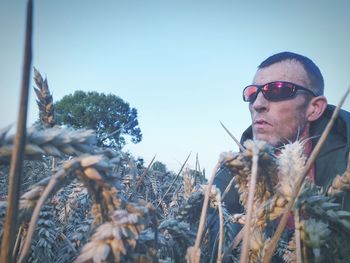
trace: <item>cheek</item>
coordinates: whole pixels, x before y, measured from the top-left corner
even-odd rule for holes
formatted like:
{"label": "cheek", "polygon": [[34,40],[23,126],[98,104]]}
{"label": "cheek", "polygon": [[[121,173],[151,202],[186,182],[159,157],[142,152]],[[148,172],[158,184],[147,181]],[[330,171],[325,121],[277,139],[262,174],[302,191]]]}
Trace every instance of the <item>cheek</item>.
{"label": "cheek", "polygon": [[288,109],[284,109],[284,110],[280,112],[275,120],[274,119],[276,130],[280,132],[286,136],[290,136],[295,133],[299,132],[304,127],[307,120],[306,121],[306,116],[304,112],[293,110]]}
{"label": "cheek", "polygon": [[273,120],[275,125],[278,126],[282,126],[282,127],[290,122],[293,122],[297,117],[297,115],[294,107],[288,103],[289,104],[277,104],[277,103],[270,106],[269,115]]}
{"label": "cheek", "polygon": [[251,118],[252,120],[253,118],[254,111],[251,104],[249,104],[249,110]]}

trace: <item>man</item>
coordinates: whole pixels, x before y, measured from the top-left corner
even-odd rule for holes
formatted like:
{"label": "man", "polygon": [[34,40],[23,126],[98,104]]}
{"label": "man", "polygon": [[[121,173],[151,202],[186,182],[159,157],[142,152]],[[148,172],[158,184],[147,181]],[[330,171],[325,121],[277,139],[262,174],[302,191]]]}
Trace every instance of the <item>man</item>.
{"label": "man", "polygon": [[[241,142],[250,139],[264,140],[275,147],[280,147],[287,143],[300,139],[312,138],[305,148],[305,154],[309,155],[316,144],[330,119],[335,107],[327,104],[327,99],[323,96],[324,88],[324,80],[319,68],[308,57],[289,52],[283,52],[271,56],[260,64],[253,80],[253,84],[246,87],[243,91],[243,99],[248,102],[252,120],[252,124],[242,135]],[[315,162],[310,175],[315,184],[327,189],[336,175],[344,173],[348,160],[350,145],[350,113],[342,109]],[[227,209],[232,213],[239,213],[243,210],[239,202],[239,195],[233,186],[224,199]],[[214,181],[215,185],[223,192],[233,176],[223,167],[218,173]],[[345,203],[344,196],[342,202],[343,209],[350,210],[350,202]]]}
{"label": "man", "polygon": [[[335,107],[327,104],[327,100],[324,95],[324,80],[319,68],[308,57],[289,52],[283,52],[271,56],[259,65],[252,84],[243,89],[243,100],[249,103],[249,108],[251,115],[252,125],[246,129],[241,138],[241,143],[248,139],[263,140],[277,148],[299,139],[312,138],[306,141],[305,154],[309,155],[316,144],[330,119]],[[350,112],[341,110],[334,125],[323,146],[310,172],[311,181],[327,190],[336,175],[342,175],[347,167],[350,145]],[[228,211],[233,214],[243,212],[243,208],[240,203],[237,190],[232,186],[223,200]],[[215,176],[214,183],[223,193],[234,175],[227,168],[222,167]],[[210,230],[210,240],[212,252],[215,259],[217,247],[214,241],[218,232],[218,220],[215,220]],[[341,197],[342,209],[350,211],[350,197],[348,193]],[[238,233],[242,226],[235,223],[232,227],[233,233]],[[277,256],[271,262],[283,262]]]}

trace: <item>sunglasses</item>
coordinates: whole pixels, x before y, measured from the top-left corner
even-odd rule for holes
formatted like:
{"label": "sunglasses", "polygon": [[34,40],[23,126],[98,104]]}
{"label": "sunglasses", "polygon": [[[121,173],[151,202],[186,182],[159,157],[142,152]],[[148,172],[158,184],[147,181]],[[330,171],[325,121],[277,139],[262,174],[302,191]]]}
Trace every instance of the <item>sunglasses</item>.
{"label": "sunglasses", "polygon": [[309,89],[303,87],[293,83],[281,81],[276,81],[272,82],[262,85],[250,85],[244,88],[243,93],[243,100],[247,102],[254,102],[260,91],[261,91],[264,97],[269,101],[281,101],[289,99],[295,97],[298,90],[305,91],[316,97],[315,93]]}

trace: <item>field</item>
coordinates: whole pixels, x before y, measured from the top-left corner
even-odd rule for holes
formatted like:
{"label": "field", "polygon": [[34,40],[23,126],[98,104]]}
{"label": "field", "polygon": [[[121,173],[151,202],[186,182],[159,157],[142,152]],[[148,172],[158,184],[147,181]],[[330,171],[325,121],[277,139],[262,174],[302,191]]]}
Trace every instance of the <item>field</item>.
{"label": "field", "polygon": [[[304,141],[298,141],[286,145],[277,156],[274,149],[264,142],[247,140],[240,148],[241,152],[223,152],[208,181],[197,164],[194,170],[186,167],[187,159],[178,172],[159,170],[151,163],[143,164],[126,152],[96,145],[96,131],[67,128],[56,125],[52,95],[47,84],[38,71],[34,70],[35,89],[40,113],[40,124],[26,130],[26,112],[31,64],[31,11],[28,7],[27,35],[20,110],[16,134],[9,134],[10,127],[3,127],[0,131],[0,212],[1,262],[216,262],[347,262],[350,257],[350,248],[343,244],[348,244],[350,235],[350,212],[344,210],[338,199],[350,193],[350,164],[343,174],[338,175],[328,189],[322,189],[310,182],[307,175],[327,134],[326,130],[309,158],[303,154]],[[223,200],[231,186],[235,187],[244,213],[231,214],[227,209]],[[226,172],[232,178],[226,190],[222,192],[213,185],[214,177],[221,172]],[[337,109],[329,125],[329,129],[337,114]]]}

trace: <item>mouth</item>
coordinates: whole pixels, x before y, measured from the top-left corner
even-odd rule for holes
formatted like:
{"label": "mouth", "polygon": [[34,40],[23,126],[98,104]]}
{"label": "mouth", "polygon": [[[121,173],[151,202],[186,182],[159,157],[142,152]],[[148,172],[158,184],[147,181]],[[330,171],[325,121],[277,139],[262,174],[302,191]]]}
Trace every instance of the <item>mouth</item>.
{"label": "mouth", "polygon": [[253,124],[257,126],[272,126],[272,124],[263,119],[256,119]]}
{"label": "mouth", "polygon": [[253,123],[253,125],[256,131],[259,132],[264,132],[268,131],[265,129],[270,129],[268,128],[272,127],[272,124],[267,121],[263,119],[256,119]]}

